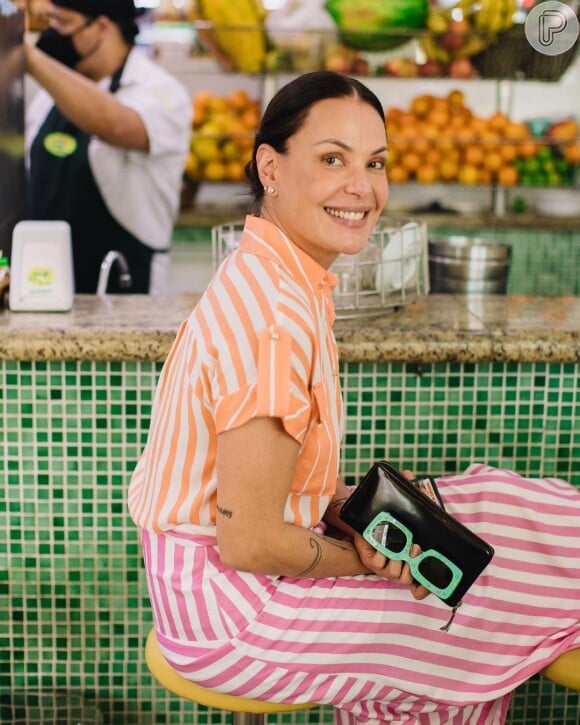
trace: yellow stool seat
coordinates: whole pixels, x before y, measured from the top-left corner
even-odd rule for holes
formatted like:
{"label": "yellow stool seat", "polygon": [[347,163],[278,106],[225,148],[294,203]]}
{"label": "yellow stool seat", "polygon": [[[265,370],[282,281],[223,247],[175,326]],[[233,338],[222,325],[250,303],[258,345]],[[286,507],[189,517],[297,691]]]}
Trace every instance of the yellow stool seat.
{"label": "yellow stool seat", "polygon": [[570,689],[580,691],[580,648],[578,648],[564,653],[542,670],[541,674],[556,683]]}
{"label": "yellow stool seat", "polygon": [[[146,663],[152,675],[169,691],[185,699],[208,707],[226,710],[232,713],[232,721],[239,723],[251,723],[262,722],[264,714],[295,711],[313,708],[317,705],[312,703],[294,704],[284,704],[261,701],[219,693],[205,688],[185,678],[170,666],[162,654],[154,629],[152,629],[147,638],[145,650]],[[236,712],[245,716],[242,720],[235,717]],[[254,719],[252,715],[259,716]]]}

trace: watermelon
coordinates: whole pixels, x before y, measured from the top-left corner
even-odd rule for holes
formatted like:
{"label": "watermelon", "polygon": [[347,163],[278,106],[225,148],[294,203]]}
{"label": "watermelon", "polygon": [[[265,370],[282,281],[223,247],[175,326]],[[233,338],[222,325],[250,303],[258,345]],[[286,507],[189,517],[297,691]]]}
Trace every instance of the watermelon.
{"label": "watermelon", "polygon": [[339,30],[342,43],[346,46],[360,51],[373,51],[388,50],[405,43],[413,34],[414,30],[425,27],[428,12],[429,0],[326,0],[325,8],[333,19]]}

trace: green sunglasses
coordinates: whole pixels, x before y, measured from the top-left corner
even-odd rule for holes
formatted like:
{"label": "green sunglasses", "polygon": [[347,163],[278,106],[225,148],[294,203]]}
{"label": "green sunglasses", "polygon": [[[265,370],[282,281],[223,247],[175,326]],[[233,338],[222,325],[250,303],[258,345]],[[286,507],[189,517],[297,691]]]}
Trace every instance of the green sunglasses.
{"label": "green sunglasses", "polygon": [[409,566],[415,580],[440,598],[445,599],[454,592],[463,576],[461,569],[441,553],[433,549],[423,551],[416,557],[410,557],[410,551],[413,540],[412,532],[388,512],[379,512],[364,531],[363,536],[366,541],[388,558],[399,561],[404,560]]}

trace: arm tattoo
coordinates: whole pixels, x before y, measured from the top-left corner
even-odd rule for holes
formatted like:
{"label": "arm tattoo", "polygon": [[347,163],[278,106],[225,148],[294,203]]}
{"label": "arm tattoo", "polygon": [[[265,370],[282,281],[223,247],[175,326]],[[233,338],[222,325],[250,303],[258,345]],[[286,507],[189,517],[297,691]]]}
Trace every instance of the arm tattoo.
{"label": "arm tattoo", "polygon": [[218,504],[217,508],[217,512],[222,515],[229,519],[231,519],[233,514],[231,510],[225,509],[221,507]]}
{"label": "arm tattoo", "polygon": [[343,542],[325,537],[313,535],[309,541],[309,546],[315,551],[312,563],[296,575],[297,578],[307,576],[312,572],[322,559],[323,550],[321,541],[323,541],[344,551],[348,551],[351,547]]}

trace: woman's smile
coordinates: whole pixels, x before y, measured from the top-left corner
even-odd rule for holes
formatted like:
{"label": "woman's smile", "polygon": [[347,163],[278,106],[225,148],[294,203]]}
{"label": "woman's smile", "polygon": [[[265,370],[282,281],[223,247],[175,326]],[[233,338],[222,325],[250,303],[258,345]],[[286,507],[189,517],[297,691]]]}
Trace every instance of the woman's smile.
{"label": "woman's smile", "polygon": [[332,216],[339,220],[350,222],[357,222],[364,221],[368,214],[368,210],[358,211],[351,211],[330,207],[324,207],[325,211]]}

